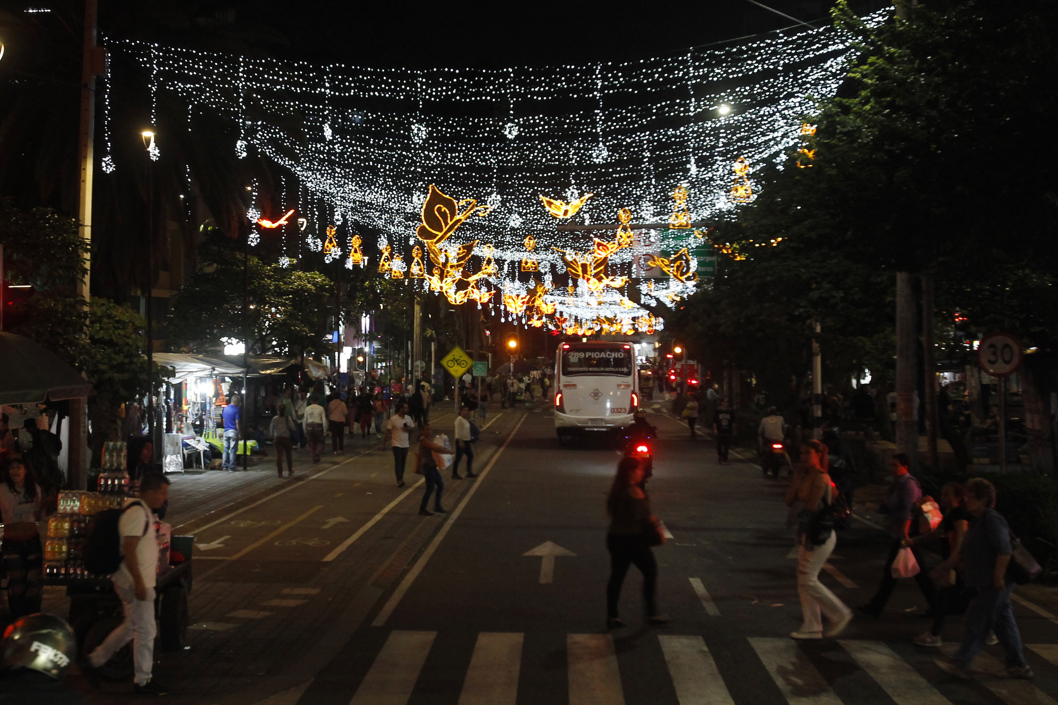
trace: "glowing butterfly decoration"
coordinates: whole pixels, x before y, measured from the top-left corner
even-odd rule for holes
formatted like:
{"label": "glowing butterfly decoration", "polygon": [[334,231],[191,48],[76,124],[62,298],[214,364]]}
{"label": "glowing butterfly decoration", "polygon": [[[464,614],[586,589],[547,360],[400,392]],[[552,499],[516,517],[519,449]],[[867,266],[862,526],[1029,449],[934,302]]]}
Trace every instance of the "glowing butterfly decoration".
{"label": "glowing butterfly decoration", "polygon": [[540,194],[540,197],[549,213],[557,218],[564,219],[569,218],[576,214],[581,208],[594,194],[590,193],[586,193],[579,198],[568,203],[560,200],[554,200]]}
{"label": "glowing butterfly decoration", "polygon": [[669,219],[670,228],[675,229],[687,229],[691,227],[691,219],[687,204],[688,190],[685,186],[681,185],[676,188],[672,195],[675,200],[674,209]]}
{"label": "glowing butterfly decoration", "polygon": [[800,134],[806,137],[811,137],[815,136],[817,129],[817,125],[812,125],[808,123],[803,123],[801,127]]}
{"label": "glowing butterfly decoration", "polygon": [[[522,272],[539,272],[539,263],[535,258],[525,257],[521,261],[521,266],[520,268]],[[528,252],[532,252],[535,248],[536,242],[532,235],[527,235],[524,241],[524,246]]]}
{"label": "glowing butterfly decoration", "polygon": [[424,279],[426,275],[425,267],[423,261],[423,252],[420,246],[415,246],[412,251],[413,261],[410,268],[410,277],[414,279]]}
{"label": "glowing butterfly decoration", "polygon": [[646,265],[649,268],[659,268],[663,271],[679,281],[684,283],[688,282],[695,283],[699,280],[696,272],[691,271],[691,265],[689,253],[687,248],[683,248],[674,256],[670,259],[658,256],[651,256]]}
{"label": "glowing butterfly decoration", "polygon": [[557,248],[552,248],[561,253],[571,277],[582,280],[592,293],[600,294],[607,286],[618,289],[627,283],[627,277],[611,277],[607,275],[607,268],[608,258],[622,247],[618,244],[601,241],[596,238],[592,251],[585,253],[571,252]]}
{"label": "glowing butterfly decoration", "polygon": [[292,208],[280,219],[274,222],[264,218],[258,218],[256,222],[263,228],[268,229],[273,229],[287,225],[289,217],[295,212]]}
{"label": "glowing butterfly decoration", "polygon": [[330,255],[335,254],[338,249],[338,246],[336,240],[336,227],[333,225],[329,225],[325,230],[327,238],[323,246],[323,253],[326,255]]}
{"label": "glowing butterfly decoration", "polygon": [[537,317],[542,316],[553,315],[558,307],[555,303],[547,303],[544,298],[549,289],[543,284],[538,282],[527,305],[530,308],[535,310]]}
{"label": "glowing butterfly decoration", "polygon": [[521,315],[525,310],[530,298],[530,293],[518,295],[503,293],[503,303],[508,310],[515,315]]}
{"label": "glowing butterfly decoration", "polygon": [[390,245],[387,245],[382,248],[378,268],[378,273],[385,274],[390,271],[391,263],[391,257],[392,249]]}
{"label": "glowing butterfly decoration", "polygon": [[[474,253],[478,240],[444,250],[441,245],[472,215],[485,216],[492,210],[488,205],[478,206],[475,199],[457,201],[442,192],[432,183],[421,211],[421,222],[415,234],[425,243],[430,262],[434,265],[433,274],[425,277],[431,289],[444,294],[451,304],[459,305],[473,299],[480,304],[488,301],[495,292],[481,290],[477,284],[480,279],[494,275],[497,270],[492,258],[493,248],[487,244],[482,265],[478,272],[464,276],[464,268]],[[465,283],[468,288],[460,288],[460,283]]]}
{"label": "glowing butterfly decoration", "polygon": [[[805,158],[809,160],[814,160],[817,149],[809,150],[805,148],[798,149],[798,155],[804,155]],[[798,168],[810,168],[814,165],[810,163],[804,164],[799,158],[797,164]]]}
{"label": "glowing butterfly decoration", "polygon": [[735,183],[730,193],[729,197],[732,202],[741,203],[747,203],[753,199],[753,191],[748,176],[750,167],[748,162],[744,157],[740,157],[734,162],[735,179]]}
{"label": "glowing butterfly decoration", "polygon": [[362,243],[362,239],[358,234],[351,236],[350,243],[350,251],[348,260],[351,265],[364,266],[365,260],[361,247]]}
{"label": "glowing butterfly decoration", "polygon": [[619,248],[631,246],[634,242],[634,235],[630,227],[631,215],[631,211],[627,208],[622,208],[618,214],[618,219],[620,224],[615,239]]}

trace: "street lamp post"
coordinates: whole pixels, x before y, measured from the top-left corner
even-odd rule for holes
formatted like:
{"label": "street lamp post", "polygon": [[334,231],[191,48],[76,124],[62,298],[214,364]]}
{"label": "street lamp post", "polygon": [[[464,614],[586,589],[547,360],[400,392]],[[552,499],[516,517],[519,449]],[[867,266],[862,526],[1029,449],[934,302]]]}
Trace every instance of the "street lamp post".
{"label": "street lamp post", "polygon": [[155,144],[155,133],[151,130],[145,130],[140,134],[149,157],[148,168],[148,214],[147,255],[145,301],[147,328],[146,339],[148,399],[148,436],[154,445],[155,418],[154,397],[154,389],[152,380],[153,354],[153,313],[152,309],[153,279],[153,231],[154,227],[153,208],[153,162],[157,157],[157,148]]}

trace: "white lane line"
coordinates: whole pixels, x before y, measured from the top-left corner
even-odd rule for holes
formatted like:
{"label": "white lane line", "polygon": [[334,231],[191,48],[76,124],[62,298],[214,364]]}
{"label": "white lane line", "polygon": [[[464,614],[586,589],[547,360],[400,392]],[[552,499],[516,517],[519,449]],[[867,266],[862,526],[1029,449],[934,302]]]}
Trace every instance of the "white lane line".
{"label": "white lane line", "polygon": [[497,415],[492,418],[492,420],[488,421],[480,430],[484,431],[507,412],[501,410]]}
{"label": "white lane line", "polygon": [[285,595],[315,595],[317,594],[322,590],[319,588],[283,588],[280,592]]}
{"label": "white lane line", "polygon": [[727,688],[712,657],[701,636],[658,635],[659,640],[668,669],[677,694],[679,705],[736,705]]}
{"label": "white lane line", "polygon": [[[317,505],[297,518],[280,527],[266,536],[241,550],[232,556],[225,558],[221,558],[218,560],[228,560],[232,561],[237,560],[258,547],[278,536],[284,532],[307,518],[320,509],[325,505]],[[203,580],[213,573],[221,569],[224,566],[220,565],[202,574],[196,579]]]}
{"label": "white lane line", "polygon": [[1054,617],[1056,616],[1015,593],[1011,595],[1012,600],[1020,604],[1042,616],[1058,626],[1058,617]]}
{"label": "white lane line", "polygon": [[354,534],[344,541],[322,559],[322,562],[332,562],[343,552],[350,546],[358,540],[371,528],[400,503],[405,498],[420,487],[425,481],[422,477],[417,482],[410,486],[395,499],[388,504],[366,523],[357,530]]}
{"label": "white lane line", "polygon": [[567,634],[569,705],[625,705],[618,663],[612,639],[609,634]]}
{"label": "white lane line", "polygon": [[844,705],[811,662],[798,648],[793,640],[786,638],[749,638],[749,642],[781,691],[790,705]]}
{"label": "white lane line", "polygon": [[436,636],[436,632],[395,631],[390,634],[349,705],[406,705],[411,695],[423,665]]}
{"label": "white lane line", "polygon": [[669,539],[674,539],[674,537],[670,531],[664,523],[659,520],[659,523],[661,527],[664,538]]}
{"label": "white lane line", "polygon": [[188,629],[194,630],[217,631],[226,631],[240,626],[239,624],[216,622],[202,622],[189,625]]}
{"label": "white lane line", "polygon": [[372,626],[378,627],[383,626],[434,553],[477,490],[483,485],[485,478],[514,437],[527,416],[523,414],[503,444],[493,455],[488,464],[480,474],[478,479],[463,497],[456,509],[449,514],[447,520],[424,553],[404,578],[394,593],[373,621]]}
{"label": "white lane line", "polygon": [[272,612],[252,610],[238,610],[228,614],[227,616],[243,619],[262,619],[273,614]]}
{"label": "white lane line", "polygon": [[1058,644],[1026,644],[1025,646],[1047,660],[1054,665],[1058,667]]}
{"label": "white lane line", "polygon": [[828,562],[823,565],[823,570],[829,574],[843,586],[850,589],[855,589],[859,586],[846,576],[839,570],[829,562]]}
{"label": "white lane line", "polygon": [[695,592],[699,598],[707,614],[711,616],[721,616],[718,609],[699,578],[690,578],[689,580]]}
{"label": "white lane line", "polygon": [[524,635],[520,633],[499,633],[481,632],[478,637],[459,700],[457,705],[516,705],[521,657]]}
{"label": "white lane line", "polygon": [[879,641],[861,641],[839,640],[840,644],[853,658],[885,691],[897,705],[951,705],[950,701],[943,696],[918,673],[915,669],[884,643]]}

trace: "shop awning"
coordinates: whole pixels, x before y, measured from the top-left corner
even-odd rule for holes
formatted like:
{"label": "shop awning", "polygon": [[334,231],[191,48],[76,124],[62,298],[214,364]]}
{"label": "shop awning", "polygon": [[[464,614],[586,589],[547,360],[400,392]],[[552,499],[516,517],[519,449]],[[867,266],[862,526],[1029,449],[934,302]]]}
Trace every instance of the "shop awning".
{"label": "shop awning", "polygon": [[45,347],[27,338],[10,333],[0,332],[0,405],[32,404],[86,397],[95,393],[92,386],[81,374]]}
{"label": "shop awning", "polygon": [[221,359],[202,355],[197,355],[173,353],[155,353],[153,359],[156,364],[173,369],[175,373],[166,379],[169,383],[183,382],[191,378],[209,376],[239,376],[243,374],[243,368]]}

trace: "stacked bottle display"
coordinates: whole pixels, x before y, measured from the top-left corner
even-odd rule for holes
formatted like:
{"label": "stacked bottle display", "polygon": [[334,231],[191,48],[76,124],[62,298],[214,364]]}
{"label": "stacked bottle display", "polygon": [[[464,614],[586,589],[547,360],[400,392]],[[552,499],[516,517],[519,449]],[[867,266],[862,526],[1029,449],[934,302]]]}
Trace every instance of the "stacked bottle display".
{"label": "stacked bottle display", "polygon": [[[83,561],[83,553],[90,517],[109,508],[122,508],[126,497],[120,492],[98,492],[64,491],[59,493],[57,513],[48,519],[47,538],[44,549],[45,567],[45,578],[55,580],[70,580],[93,579],[108,576],[98,576],[87,573]],[[116,478],[109,486],[122,486],[120,478]]]}

